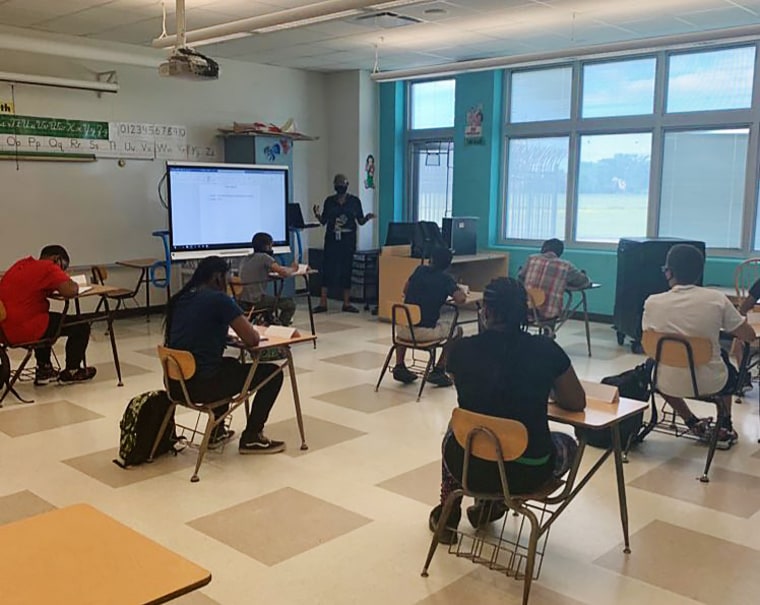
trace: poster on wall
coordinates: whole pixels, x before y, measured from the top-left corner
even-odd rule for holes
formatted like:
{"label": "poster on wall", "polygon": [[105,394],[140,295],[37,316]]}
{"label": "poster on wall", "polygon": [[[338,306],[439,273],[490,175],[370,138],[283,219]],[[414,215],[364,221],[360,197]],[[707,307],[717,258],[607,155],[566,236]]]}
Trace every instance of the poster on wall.
{"label": "poster on wall", "polygon": [[0,96],[0,114],[11,114],[15,113],[14,103],[12,99],[5,99]]}
{"label": "poster on wall", "polygon": [[293,141],[287,138],[272,136],[258,135],[254,137],[254,160],[256,164],[271,165],[283,165],[288,167],[288,202],[292,202],[294,193],[293,188]]}
{"label": "poster on wall", "polygon": [[483,145],[485,141],[483,137],[483,113],[482,104],[478,104],[478,105],[470,107],[466,115],[466,123],[464,136],[465,144],[472,145]]}
{"label": "poster on wall", "polygon": [[373,154],[369,154],[366,159],[365,164],[365,169],[364,188],[370,190],[375,188],[375,159]]}

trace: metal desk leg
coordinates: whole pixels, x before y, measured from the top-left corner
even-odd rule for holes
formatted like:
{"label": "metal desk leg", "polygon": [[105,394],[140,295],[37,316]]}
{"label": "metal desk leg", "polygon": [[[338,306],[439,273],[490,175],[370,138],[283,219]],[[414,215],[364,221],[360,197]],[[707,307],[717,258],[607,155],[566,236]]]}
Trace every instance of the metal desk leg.
{"label": "metal desk leg", "polygon": [[623,468],[622,451],[621,441],[618,423],[613,426],[611,431],[612,435],[617,483],[619,501],[620,515],[624,538],[624,553],[628,554],[631,552],[630,548],[628,516],[624,474]]}
{"label": "metal desk leg", "polygon": [[[305,281],[307,302],[309,317],[310,327],[312,335],[316,335],[313,313],[312,302],[310,292],[310,280],[308,274],[303,275]],[[316,339],[313,343],[313,348],[316,349]]]}
{"label": "metal desk leg", "polygon": [[581,290],[581,299],[583,310],[586,337],[588,354],[589,358],[592,355],[591,350],[590,333],[589,320],[587,306],[587,299],[585,290]]}
{"label": "metal desk leg", "polygon": [[116,370],[118,382],[117,386],[123,386],[120,364],[114,332],[113,325],[113,317],[106,297],[104,297],[104,307],[106,314],[106,318],[113,356],[114,365]]}
{"label": "metal desk leg", "polygon": [[149,269],[147,268],[143,268],[140,277],[141,283],[144,281],[146,289],[146,321],[150,322],[150,282],[148,273]]}
{"label": "metal desk leg", "polygon": [[287,357],[287,365],[290,377],[291,385],[294,401],[297,422],[301,439],[300,450],[308,450],[308,445],[306,444],[303,420],[298,390],[295,370],[293,362],[292,353],[290,347],[286,347]]}

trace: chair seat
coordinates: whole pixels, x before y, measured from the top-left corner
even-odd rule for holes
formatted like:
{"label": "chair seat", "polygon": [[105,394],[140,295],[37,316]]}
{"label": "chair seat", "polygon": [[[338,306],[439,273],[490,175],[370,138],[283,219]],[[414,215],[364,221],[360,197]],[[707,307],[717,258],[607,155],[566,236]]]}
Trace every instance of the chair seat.
{"label": "chair seat", "polygon": [[115,290],[108,293],[106,297],[113,299],[121,299],[130,298],[134,297],[134,291],[122,288],[120,288]]}
{"label": "chair seat", "polygon": [[541,501],[547,498],[565,484],[565,480],[555,477],[551,477],[540,487],[534,492],[527,494],[519,494],[512,496],[514,500],[522,501],[533,500]]}
{"label": "chair seat", "polygon": [[397,343],[404,346],[410,347],[425,348],[439,345],[444,343],[446,339],[439,339],[427,341],[417,341],[416,343],[411,340],[399,338],[397,336]]}

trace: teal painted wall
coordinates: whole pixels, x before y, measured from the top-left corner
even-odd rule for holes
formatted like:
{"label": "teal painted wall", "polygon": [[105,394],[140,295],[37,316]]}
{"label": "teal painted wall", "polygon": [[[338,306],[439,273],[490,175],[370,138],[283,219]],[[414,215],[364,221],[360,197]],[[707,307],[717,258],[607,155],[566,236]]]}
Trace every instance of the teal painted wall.
{"label": "teal painted wall", "polygon": [[[539,250],[522,246],[506,246],[497,244],[499,231],[498,214],[502,196],[501,176],[503,160],[503,143],[502,122],[504,98],[503,71],[497,70],[456,75],[453,199],[453,216],[479,216],[478,234],[480,251],[504,251],[510,254],[509,273],[514,276],[527,257]],[[388,222],[402,219],[406,194],[405,183],[405,82],[380,84],[380,177],[379,181],[380,213],[380,243],[384,241]],[[589,312],[609,316],[613,315],[617,267],[615,250],[583,249],[567,249],[563,257],[587,272],[593,281],[601,283],[603,287],[588,293]],[[704,283],[708,285],[733,286],[734,269],[743,258],[713,257],[707,260]],[[464,145],[464,131],[468,108],[482,104],[484,117],[484,145]]]}

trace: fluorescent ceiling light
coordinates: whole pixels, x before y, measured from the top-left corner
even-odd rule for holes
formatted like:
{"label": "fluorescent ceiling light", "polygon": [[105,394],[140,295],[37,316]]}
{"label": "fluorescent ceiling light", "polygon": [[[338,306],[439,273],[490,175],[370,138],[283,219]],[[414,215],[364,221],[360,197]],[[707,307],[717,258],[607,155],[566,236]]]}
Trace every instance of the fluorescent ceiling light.
{"label": "fluorescent ceiling light", "polygon": [[325,15],[312,17],[275,25],[254,29],[252,33],[268,33],[301,27],[331,21],[362,14],[362,11],[354,9],[342,11]]}
{"label": "fluorescent ceiling light", "polygon": [[14,73],[0,72],[0,81],[12,83],[35,85],[72,89],[84,90],[105,93],[117,93],[119,90],[119,85],[115,83],[71,79],[48,76]]}

